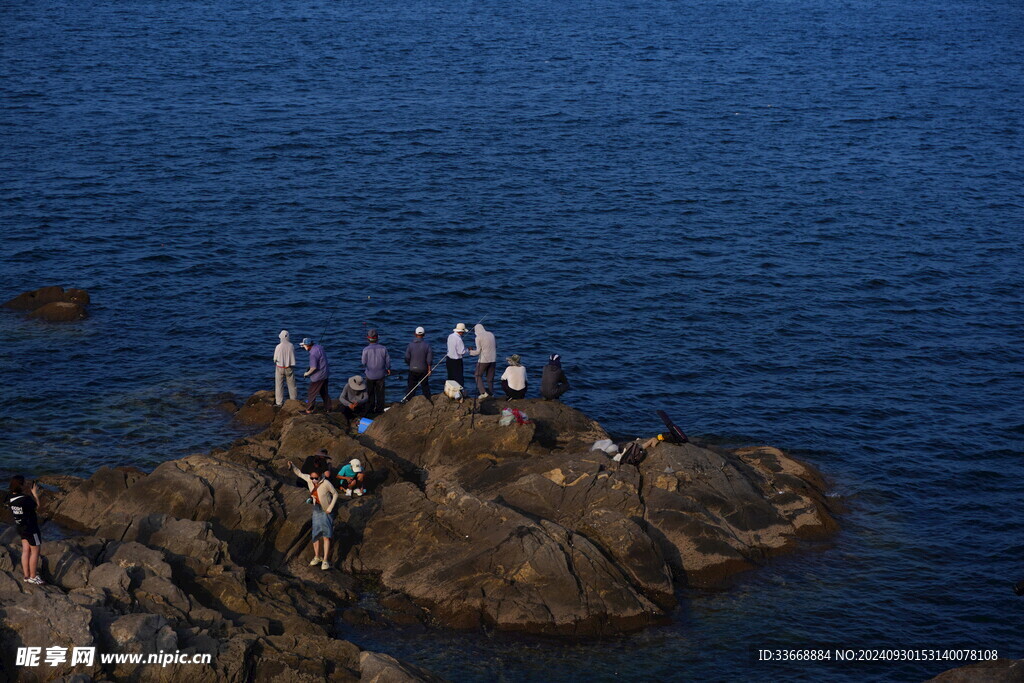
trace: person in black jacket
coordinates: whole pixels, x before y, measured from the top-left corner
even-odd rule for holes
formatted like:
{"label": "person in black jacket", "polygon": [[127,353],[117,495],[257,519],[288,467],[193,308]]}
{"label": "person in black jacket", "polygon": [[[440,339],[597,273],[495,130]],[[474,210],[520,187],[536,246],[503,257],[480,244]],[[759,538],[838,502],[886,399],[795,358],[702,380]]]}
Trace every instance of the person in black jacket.
{"label": "person in black jacket", "polygon": [[571,388],[561,365],[560,355],[556,354],[552,354],[549,358],[548,364],[543,367],[541,385],[541,395],[546,400],[554,400],[558,398]]}
{"label": "person in black jacket", "polygon": [[11,510],[17,528],[22,540],[22,567],[25,582],[42,586],[45,582],[37,575],[41,540],[37,511],[40,505],[38,484],[33,483],[29,492],[25,492],[25,476],[15,475],[10,481],[7,503]]}

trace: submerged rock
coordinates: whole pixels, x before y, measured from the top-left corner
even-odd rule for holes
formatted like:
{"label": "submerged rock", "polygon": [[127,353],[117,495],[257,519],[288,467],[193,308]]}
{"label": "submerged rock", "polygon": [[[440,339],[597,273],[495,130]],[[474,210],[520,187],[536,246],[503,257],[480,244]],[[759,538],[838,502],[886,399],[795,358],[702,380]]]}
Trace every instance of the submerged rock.
{"label": "submerged rock", "polygon": [[[68,631],[115,650],[156,648],[215,653],[210,667],[188,670],[198,680],[286,675],[328,679],[418,680],[429,674],[330,637],[336,617],[354,623],[424,622],[455,628],[487,627],[538,634],[588,636],[628,631],[666,620],[682,585],[709,585],[808,539],[835,531],[819,474],[774,448],[752,448],[729,452],[656,442],[640,466],[620,465],[589,446],[608,435],[594,420],[558,402],[524,401],[517,404],[532,420],[525,425],[499,425],[498,402],[464,403],[418,397],[379,416],[364,436],[352,437],[347,420],[335,414],[302,415],[297,401],[277,408],[263,391],[241,408],[266,429],[227,448],[166,462],[148,474],[128,468],[102,468],[86,481],[64,477],[48,509],[54,520],[85,535],[43,545],[43,575],[54,586],[34,588],[18,580],[20,548],[13,533],[0,534],[0,614],[12,627],[2,639],[24,642]],[[342,499],[338,506],[332,570],[309,568],[310,514],[306,491],[285,466],[325,447],[336,466],[359,457],[368,475],[369,496]],[[361,577],[370,577],[386,592],[381,615],[357,605]],[[41,591],[58,606],[40,624],[19,618]],[[122,665],[90,674],[123,679],[140,674]]]}
{"label": "submerged rock", "polygon": [[55,322],[72,321],[81,319],[87,316],[86,306],[90,303],[91,298],[86,290],[78,289],[65,290],[59,286],[48,286],[29,292],[25,292],[4,303],[4,307],[16,310],[30,312],[28,317]]}
{"label": "submerged rock", "polygon": [[55,302],[67,301],[65,290],[59,286],[47,286],[32,291],[24,292],[4,303],[3,306],[10,309],[24,311],[33,311],[47,304]]}

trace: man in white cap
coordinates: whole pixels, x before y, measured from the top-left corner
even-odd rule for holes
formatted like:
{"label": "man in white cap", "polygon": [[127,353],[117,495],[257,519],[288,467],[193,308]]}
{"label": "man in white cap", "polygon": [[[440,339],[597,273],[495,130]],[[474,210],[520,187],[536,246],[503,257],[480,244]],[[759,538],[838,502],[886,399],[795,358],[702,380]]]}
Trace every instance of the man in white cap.
{"label": "man in white cap", "polygon": [[296,400],[297,394],[294,372],[296,362],[294,350],[294,346],[290,341],[288,330],[282,330],[279,335],[280,342],[275,349],[274,360],[276,366],[275,379],[275,390],[276,406],[283,405],[284,385],[286,379],[288,388],[290,400]]}
{"label": "man in white cap", "polygon": [[349,463],[342,467],[339,471],[337,476],[342,490],[346,496],[351,496],[354,490],[355,496],[361,496],[366,493],[365,484],[365,475],[360,460],[356,459],[352,459]]}
{"label": "man in white cap", "polygon": [[448,379],[457,382],[460,386],[464,387],[464,363],[463,358],[468,352],[462,338],[467,331],[467,326],[463,323],[458,323],[449,336],[447,340],[447,345],[446,366]]}
{"label": "man in white cap", "polygon": [[405,352],[405,360],[409,368],[406,393],[407,398],[413,394],[418,384],[422,389],[423,394],[429,402],[431,398],[431,391],[429,385],[429,376],[432,372],[433,362],[433,353],[429,343],[425,341],[425,328],[417,327],[415,331],[415,339],[409,343]]}
{"label": "man in white cap", "polygon": [[307,401],[305,413],[310,414],[314,412],[316,401],[318,395],[323,399],[325,410],[330,411],[332,406],[328,388],[329,378],[329,369],[326,356],[321,346],[315,343],[309,338],[304,338],[301,344],[309,354],[309,368],[303,377],[309,377],[310,383],[307,394]]}

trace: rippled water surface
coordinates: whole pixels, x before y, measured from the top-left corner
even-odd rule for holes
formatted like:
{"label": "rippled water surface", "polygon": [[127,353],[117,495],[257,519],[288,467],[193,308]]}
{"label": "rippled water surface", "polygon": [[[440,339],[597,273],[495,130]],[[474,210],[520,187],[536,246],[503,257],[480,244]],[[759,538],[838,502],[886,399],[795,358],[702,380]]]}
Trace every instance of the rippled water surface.
{"label": "rippled water surface", "polygon": [[394,351],[424,324],[437,349],[454,322],[484,320],[498,337],[500,355],[520,352],[536,383],[545,354],[560,351],[576,389],[566,399],[618,433],[652,433],[663,406],[692,434],[786,448],[822,468],[848,508],[836,543],[778,560],[722,591],[689,594],[673,626],[591,644],[562,644],[500,636],[366,631],[348,635],[457,679],[766,678],[919,680],[949,664],[771,666],[754,662],[750,648],[771,646],[986,647],[1020,658],[1024,604],[1008,587],[1024,577],[1022,288],[1024,5],[968,0],[706,0],[555,3],[536,2],[352,3],[290,0],[274,3],[0,1],[0,222],[3,299],[47,283],[88,288],[95,300],[89,320],[57,327],[0,314],[4,374],[0,470],[87,474],[103,463],[151,467],[162,460],[223,444],[238,432],[209,406],[217,392],[271,388],[277,330],[325,338],[337,384],[356,370],[364,325],[376,326]]}

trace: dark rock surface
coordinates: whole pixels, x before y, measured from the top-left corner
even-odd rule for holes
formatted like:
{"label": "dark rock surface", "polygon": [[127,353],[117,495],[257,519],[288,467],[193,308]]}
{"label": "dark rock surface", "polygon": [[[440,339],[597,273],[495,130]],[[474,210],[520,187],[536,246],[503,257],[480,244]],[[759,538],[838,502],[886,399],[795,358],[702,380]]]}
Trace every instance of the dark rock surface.
{"label": "dark rock surface", "polygon": [[1024,660],[1014,660],[1002,658],[991,661],[974,663],[946,671],[929,680],[944,683],[1018,683],[1024,680]]}
{"label": "dark rock surface", "polygon": [[[795,545],[801,538],[820,538],[835,530],[819,474],[775,449],[765,447],[726,452],[657,442],[641,466],[619,465],[589,445],[607,435],[596,422],[559,402],[523,401],[519,405],[533,420],[525,425],[499,426],[500,403],[415,399],[378,417],[365,435],[353,438],[348,421],[336,413],[304,415],[298,401],[277,408],[266,391],[245,402],[246,422],[266,429],[224,448],[163,463],[149,474],[130,468],[102,468],[87,480],[64,477],[43,479],[59,491],[49,494],[45,515],[82,536],[43,544],[42,576],[52,584],[41,588],[20,582],[18,537],[9,527],[0,537],[0,612],[4,654],[19,644],[94,644],[105,652],[176,650],[214,654],[211,666],[141,672],[125,664],[83,671],[95,677],[126,679],[146,675],[168,680],[185,673],[200,680],[355,680],[420,680],[430,675],[383,654],[362,652],[356,645],[332,638],[336,619],[353,624],[421,623],[459,628],[490,627],[538,634],[588,636],[632,630],[666,620],[679,585],[709,585]],[[324,447],[337,467],[356,456],[365,466],[371,495],[341,499],[336,512],[334,570],[308,567],[310,515],[306,491],[285,468]],[[363,576],[382,591],[380,614],[357,605]]]}
{"label": "dark rock surface", "polygon": [[21,294],[4,303],[3,307],[15,310],[29,312],[29,317],[48,321],[57,322],[78,320],[87,317],[86,308],[91,300],[87,291],[80,289],[65,289],[59,286],[49,286]]}

